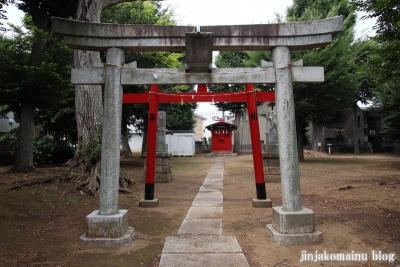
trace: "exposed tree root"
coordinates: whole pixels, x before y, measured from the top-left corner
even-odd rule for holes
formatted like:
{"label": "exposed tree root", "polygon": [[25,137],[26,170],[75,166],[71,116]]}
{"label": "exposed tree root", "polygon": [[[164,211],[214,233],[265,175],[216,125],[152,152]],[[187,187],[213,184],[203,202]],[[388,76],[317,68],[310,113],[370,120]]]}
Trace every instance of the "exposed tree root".
{"label": "exposed tree root", "polygon": [[[64,172],[60,174],[55,174],[37,179],[31,180],[23,180],[12,182],[16,185],[5,190],[14,190],[19,188],[24,187],[47,183],[54,181],[56,183],[62,182],[71,181],[76,183],[75,189],[80,190],[89,195],[93,195],[97,194],[100,188],[100,162],[93,165],[85,164],[81,162],[72,161],[68,169]],[[136,193],[129,189],[129,187],[137,185],[135,181],[125,172],[121,170],[119,176],[119,191],[125,193],[134,194]]]}

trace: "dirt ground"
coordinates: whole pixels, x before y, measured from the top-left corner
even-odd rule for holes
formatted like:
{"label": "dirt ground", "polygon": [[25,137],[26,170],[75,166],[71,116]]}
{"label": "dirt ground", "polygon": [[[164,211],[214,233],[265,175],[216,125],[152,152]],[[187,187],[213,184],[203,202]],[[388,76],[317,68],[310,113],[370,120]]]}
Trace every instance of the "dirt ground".
{"label": "dirt ground", "polygon": [[[271,209],[253,208],[251,200],[256,194],[253,170],[252,155],[244,155],[225,159],[223,217],[223,235],[236,236],[250,265],[255,267],[274,266],[400,266],[400,156],[394,155],[366,154],[357,155],[347,154],[340,155],[306,154],[306,161],[300,164],[302,201],[304,206],[314,211],[316,216],[316,229],[322,232],[324,240],[321,245],[293,246],[281,246],[271,242],[266,232],[266,226],[272,219]],[[134,240],[129,246],[116,249],[85,249],[79,245],[78,239],[85,231],[85,216],[98,208],[98,197],[90,197],[71,189],[73,184],[47,184],[6,191],[13,181],[36,178],[64,170],[63,166],[38,167],[40,173],[35,175],[9,175],[4,173],[10,166],[0,167],[0,245],[0,266],[157,266],[166,236],[172,236],[176,234],[214,160],[199,155],[194,157],[175,157],[171,159],[174,182],[155,185],[155,195],[160,201],[158,208],[138,208],[138,201],[143,198],[144,184],[142,180],[143,160],[134,156],[121,159],[121,168],[128,172],[137,182],[137,186],[131,189],[138,193],[134,195],[126,193],[120,195],[119,208],[129,210],[129,224],[136,229]],[[299,262],[305,253],[354,254],[366,254],[368,261],[337,261]],[[275,206],[281,205],[281,183],[266,183],[267,195]],[[374,260],[380,251],[381,261]]]}

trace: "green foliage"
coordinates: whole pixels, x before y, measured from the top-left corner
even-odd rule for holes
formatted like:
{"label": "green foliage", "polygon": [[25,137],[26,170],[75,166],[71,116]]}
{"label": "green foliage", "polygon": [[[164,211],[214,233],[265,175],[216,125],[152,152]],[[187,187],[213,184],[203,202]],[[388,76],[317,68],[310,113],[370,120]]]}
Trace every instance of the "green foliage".
{"label": "green foliage", "polygon": [[[215,65],[219,68],[236,68],[245,66],[245,62],[249,60],[249,56],[246,52],[238,51],[220,51],[216,58]],[[233,113],[236,113],[246,109],[247,105],[245,102],[234,102],[230,103],[226,102],[219,102],[214,104],[219,110],[224,111],[229,111]],[[215,92],[238,92],[244,90],[246,87],[242,84],[214,84],[209,86],[210,91]]]}
{"label": "green foliage", "polygon": [[374,52],[371,57],[365,73],[374,79],[375,85],[372,89],[374,106],[385,118],[385,125],[383,131],[387,134],[394,140],[400,140],[400,82],[400,57],[399,53],[400,49],[400,2],[396,0],[351,0],[352,4],[359,10],[368,13],[365,17],[378,19],[374,28],[377,34],[372,39],[378,43],[374,47]]}
{"label": "green foliage", "polygon": [[[160,3],[152,1],[133,1],[135,2],[123,3],[111,7],[105,10],[102,14],[101,21],[109,23],[138,24],[171,25],[176,24],[172,17],[174,15],[167,9],[163,9]],[[136,61],[139,68],[179,68],[183,67],[183,53],[157,52],[128,52],[126,55],[126,62]],[[169,104],[159,104],[159,110],[167,111],[167,128],[171,130],[192,130],[195,124],[194,113],[193,111],[197,105],[193,103],[186,103],[180,104],[173,103]],[[137,128],[139,132],[145,131],[147,124],[148,105],[142,104],[137,104],[133,105],[123,105],[123,111],[122,130],[124,134],[128,132],[127,125],[133,125]],[[162,86],[161,89],[167,92],[187,92],[192,90],[192,86]],[[131,86],[129,87],[124,87],[124,93],[136,93],[148,90],[148,87],[142,86]]]}
{"label": "green foliage", "polygon": [[92,166],[99,162],[100,162],[101,156],[101,136],[97,136],[99,137],[80,142],[79,146],[76,151],[75,156],[76,158],[85,159],[85,163],[90,163]]}
{"label": "green foliage", "polygon": [[367,13],[366,18],[377,18],[376,24],[374,28],[377,34],[375,38],[376,39],[382,42],[385,41],[396,41],[400,39],[400,2],[397,0],[351,0],[351,2],[358,10],[363,11]]}
{"label": "green foliage", "polygon": [[34,140],[34,148],[33,152],[34,160],[37,164],[58,163],[64,163],[70,159],[74,156],[74,150],[70,146],[60,143],[55,142],[55,140],[47,137],[41,137],[43,138],[38,138]]}

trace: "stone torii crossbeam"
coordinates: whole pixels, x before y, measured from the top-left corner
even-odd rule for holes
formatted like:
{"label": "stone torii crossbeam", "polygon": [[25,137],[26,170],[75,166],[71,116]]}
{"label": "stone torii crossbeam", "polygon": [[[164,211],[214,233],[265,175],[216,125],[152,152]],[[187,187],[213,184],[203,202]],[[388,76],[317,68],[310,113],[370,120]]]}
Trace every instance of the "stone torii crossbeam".
{"label": "stone torii crossbeam", "polygon": [[[247,84],[245,92],[236,98],[247,99],[249,106],[249,113],[256,112],[255,102],[271,99],[264,93],[253,91],[253,83],[275,83],[275,97],[278,121],[279,147],[282,189],[282,206],[273,208],[273,223],[267,226],[267,231],[274,242],[285,245],[295,245],[322,242],[322,233],[315,230],[314,212],[302,206],[293,94],[293,82],[324,82],[323,67],[303,67],[302,61],[292,62],[290,58],[290,51],[323,47],[330,43],[334,35],[340,32],[342,27],[342,17],[335,17],[328,19],[297,23],[254,25],[190,27],[184,26],[128,25],[94,23],[52,18],[52,27],[54,32],[62,37],[69,47],[75,49],[106,52],[106,62],[93,69],[72,69],[72,84],[105,84],[102,150],[101,161],[102,167],[99,209],[87,216],[87,231],[79,241],[86,246],[119,246],[131,242],[134,230],[127,225],[127,210],[118,210],[118,188],[121,111],[123,95],[122,85],[153,85],[151,92],[123,97],[125,102],[148,103],[153,111],[159,102],[197,101],[214,99],[222,101],[235,101],[232,97],[228,100],[221,95],[207,93],[204,86],[196,93],[175,95],[159,93],[156,85],[165,84]],[[139,69],[135,63],[124,64],[124,56],[127,51],[145,52],[152,51],[188,52],[187,43],[193,42],[192,38],[199,38],[201,45],[195,42],[191,48],[190,60],[185,69]],[[208,57],[212,51],[265,51],[272,50],[272,62],[262,62],[259,68],[212,69]],[[257,200],[266,200],[265,183],[256,175],[263,175],[261,151],[253,154],[256,180]],[[259,140],[259,133],[252,128],[252,142]],[[258,128],[258,119],[250,123]],[[202,46],[207,47],[207,51],[200,50]],[[148,151],[148,162],[152,152]],[[153,167],[148,163],[147,171]],[[198,60],[196,50],[200,55]],[[151,191],[151,186],[145,190]]]}

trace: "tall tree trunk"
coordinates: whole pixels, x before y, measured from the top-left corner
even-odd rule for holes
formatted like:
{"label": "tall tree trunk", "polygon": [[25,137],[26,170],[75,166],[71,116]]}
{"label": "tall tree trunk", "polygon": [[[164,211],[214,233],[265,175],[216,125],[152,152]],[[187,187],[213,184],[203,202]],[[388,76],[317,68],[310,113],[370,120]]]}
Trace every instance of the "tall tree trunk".
{"label": "tall tree trunk", "polygon": [[241,111],[237,111],[235,114],[235,123],[234,123],[237,127],[237,129],[235,133],[234,134],[234,142],[233,153],[237,153],[239,156],[240,139],[241,137],[239,132],[240,124],[241,114],[242,116]]}
{"label": "tall tree trunk", "polygon": [[33,149],[34,119],[34,105],[29,102],[21,102],[20,123],[18,135],[18,148],[17,157],[15,163],[12,167],[8,172],[12,173],[19,172],[35,172],[36,170],[33,164]]}
{"label": "tall tree trunk", "polygon": [[360,154],[360,152],[358,140],[359,137],[358,132],[358,107],[356,102],[353,106],[353,134],[354,150],[355,154]]}
{"label": "tall tree trunk", "polygon": [[122,144],[122,152],[125,154],[132,154],[132,152],[130,148],[129,142],[128,133],[124,132],[121,134]]}
{"label": "tall tree trunk", "polygon": [[[78,188],[83,188],[86,193],[94,194],[99,190],[100,184],[100,159],[101,135],[103,114],[102,87],[99,85],[77,85],[75,88],[75,109],[77,122],[78,142],[78,148],[73,160],[71,162],[69,168],[69,175],[77,178]],[[100,16],[103,9],[109,6],[124,2],[131,2],[120,0],[79,0],[76,16],[78,21],[100,22]],[[75,60],[75,68],[93,68],[101,64],[99,52],[75,50],[74,54]]]}
{"label": "tall tree trunk", "polygon": [[[313,127],[312,142],[311,150],[314,151],[323,152],[323,126],[313,123]],[[320,146],[317,145],[320,144]]]}
{"label": "tall tree trunk", "polygon": [[[12,173],[21,172],[35,172],[36,170],[33,163],[33,140],[34,118],[35,105],[30,99],[21,100],[20,123],[18,137],[18,152],[16,160],[13,166],[8,172]],[[40,34],[32,45],[29,61],[29,66],[38,67],[40,66],[43,60],[44,52],[44,47],[48,38],[47,34]],[[31,9],[31,15],[33,23],[39,30],[42,30],[47,33],[47,18],[40,13],[37,6],[33,5]],[[27,84],[33,82],[34,77],[34,73],[28,73],[26,78],[27,80]]]}

